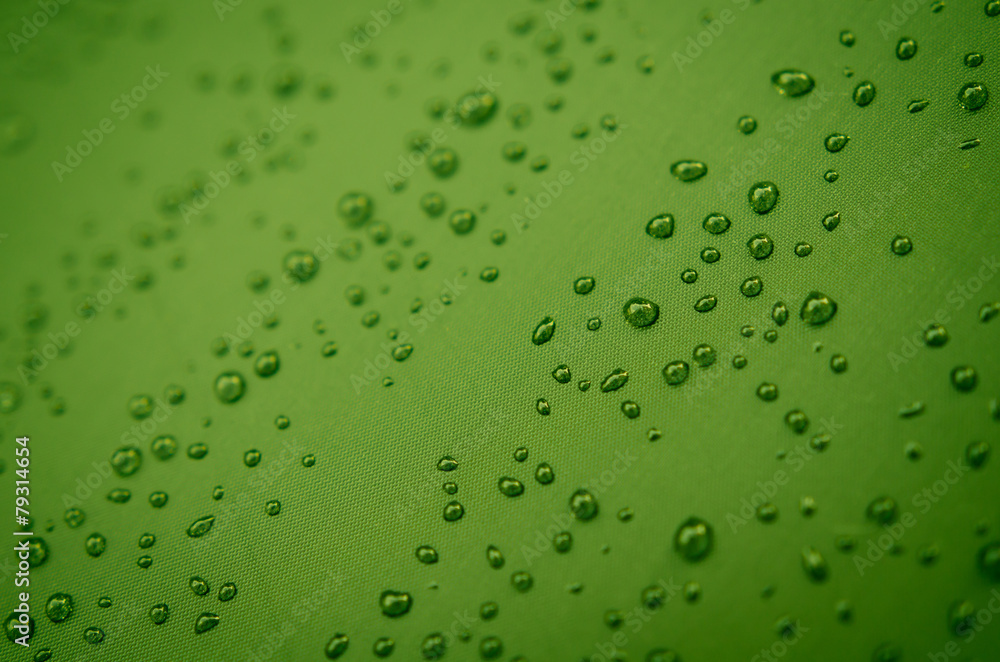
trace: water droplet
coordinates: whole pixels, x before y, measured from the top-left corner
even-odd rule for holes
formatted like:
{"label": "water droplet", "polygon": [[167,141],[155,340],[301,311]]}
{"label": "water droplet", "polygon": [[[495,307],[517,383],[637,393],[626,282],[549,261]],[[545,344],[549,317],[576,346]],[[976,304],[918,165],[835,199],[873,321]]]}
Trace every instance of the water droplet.
{"label": "water droplet", "polygon": [[896,519],[897,515],[897,505],[895,500],[888,496],[880,496],[870,502],[866,509],[866,518],[881,525],[885,525],[893,523]]}
{"label": "water droplet", "polygon": [[912,38],[904,37],[898,41],[896,48],[896,55],[898,59],[903,61],[911,59],[917,53],[917,43]]}
{"label": "water droplet", "polygon": [[827,150],[832,153],[836,153],[842,150],[848,143],[850,139],[849,136],[842,134],[832,134],[826,138],[824,143]]}
{"label": "water droplet", "polygon": [[717,358],[716,350],[708,344],[700,344],[694,348],[692,353],[694,363],[698,366],[703,368],[708,367],[714,364]]}
{"label": "water droplet", "polygon": [[533,577],[528,572],[522,571],[512,573],[511,580],[512,586],[519,592],[523,593],[529,590],[533,585]]}
{"label": "water droplet", "polygon": [[217,377],[214,384],[214,390],[215,394],[221,402],[229,404],[237,401],[244,395],[246,388],[246,384],[242,375],[237,372],[224,372]]}
{"label": "water droplet", "polygon": [[552,371],[553,378],[558,382],[564,384],[570,382],[572,378],[569,366],[561,364]]}
{"label": "water droplet", "polygon": [[776,400],[778,396],[778,388],[775,384],[764,382],[758,386],[756,393],[760,399],[766,402],[770,402]]}
{"label": "water droplet", "polygon": [[501,493],[509,497],[516,497],[521,495],[524,491],[523,483],[511,477],[501,477],[498,482],[498,487]]}
{"label": "water droplet", "polygon": [[163,603],[160,603],[150,608],[149,612],[149,616],[154,625],[162,625],[169,619],[169,606]]}
{"label": "water droplet", "polygon": [[210,590],[209,583],[205,580],[196,576],[189,579],[189,587],[195,595],[202,596],[208,594]]}
{"label": "water droplet", "polygon": [[535,478],[538,483],[544,485],[551,484],[555,479],[554,471],[548,463],[540,463],[537,467],[535,473]]}
{"label": "water droplet", "polygon": [[280,501],[276,500],[268,500],[265,505],[265,511],[268,516],[275,516],[280,514],[281,509],[281,505]]}
{"label": "water droplet", "polygon": [[996,582],[1000,582],[1000,541],[992,541],[983,546],[979,551],[977,555],[977,564],[981,573],[991,581]]}
{"label": "water droplet", "polygon": [[294,280],[300,283],[305,283],[312,279],[318,271],[320,263],[315,256],[311,252],[303,250],[294,250],[287,253],[283,260],[283,267],[286,274]]}
{"label": "water droplet", "polygon": [[961,107],[969,111],[975,111],[983,107],[986,103],[988,99],[988,90],[984,84],[976,82],[971,82],[964,85],[960,90],[958,94],[958,99]]}
{"label": "water droplet", "polygon": [[659,306],[651,301],[640,297],[634,297],[626,302],[623,307],[623,314],[627,322],[634,327],[639,328],[650,326],[656,322],[659,316]]}
{"label": "water droplet", "polygon": [[713,247],[705,247],[700,253],[700,259],[707,264],[711,264],[717,262],[721,258],[721,254],[719,250]]}
{"label": "water droplet", "polygon": [[689,160],[675,162],[671,167],[671,173],[674,177],[683,182],[692,182],[697,180],[704,176],[707,172],[707,166],[704,162]]}
{"label": "water droplet", "polygon": [[105,537],[98,533],[92,533],[85,541],[85,549],[88,554],[93,557],[99,557],[106,550],[107,542]]}
{"label": "water droplet", "polygon": [[550,317],[546,316],[542,320],[536,327],[533,333],[532,342],[536,345],[541,345],[551,340],[554,334],[556,326],[554,319]]}
{"label": "water droplet", "polygon": [[456,235],[464,235],[469,233],[474,229],[477,218],[475,213],[466,209],[460,209],[454,211],[450,214],[448,222],[449,226]]}
{"label": "water droplet", "polygon": [[495,95],[487,90],[478,90],[465,95],[458,100],[454,109],[455,116],[460,124],[467,127],[482,125],[492,118],[498,106],[498,101]]}
{"label": "water droplet", "polygon": [[965,451],[965,458],[970,467],[977,470],[983,468],[991,455],[991,447],[989,443],[985,441],[979,441],[968,444]]}
{"label": "water droplet", "polygon": [[845,46],[850,47],[854,45],[856,40],[855,35],[851,31],[845,30],[840,33],[839,38],[840,42]]}
{"label": "water droplet", "polygon": [[752,210],[758,214],[765,214],[769,212],[774,208],[778,201],[779,193],[777,186],[773,183],[768,181],[763,181],[755,184],[749,189],[748,198]]}
{"label": "water droplet", "polygon": [[785,423],[794,433],[801,434],[805,432],[809,425],[809,420],[805,413],[800,410],[792,410],[787,413],[785,417]]}
{"label": "water droplet", "polygon": [[406,614],[410,609],[412,605],[412,597],[409,593],[387,590],[381,594],[379,602],[382,613],[387,616],[392,617],[398,617]]}
{"label": "water droplet", "polygon": [[812,91],[815,85],[813,78],[808,74],[800,70],[789,69],[780,71],[772,75],[771,80],[772,84],[780,94],[793,98],[802,96]]}
{"label": "water droplet", "polygon": [[136,446],[126,446],[120,448],[113,453],[111,460],[111,465],[117,475],[124,477],[131,476],[141,467],[142,461],[141,451]]}
{"label": "water droplet", "polygon": [[640,408],[637,403],[630,401],[624,401],[621,406],[621,410],[626,417],[630,419],[636,419],[640,414]]}
{"label": "water droplet", "polygon": [[860,107],[864,107],[868,105],[874,100],[876,92],[875,87],[870,81],[862,81],[855,89],[853,95],[853,99],[856,105]]}
{"label": "water droplet", "polygon": [[444,508],[443,516],[445,521],[452,522],[459,520],[464,516],[464,507],[458,501],[451,501]]}
{"label": "water droplet", "polygon": [[220,618],[218,615],[207,612],[203,612],[196,618],[195,627],[194,629],[196,634],[202,634],[214,628],[219,624]]}
{"label": "water droplet", "polygon": [[703,224],[703,228],[708,232],[716,235],[725,233],[729,228],[731,224],[730,220],[723,214],[713,212],[705,217]]}
{"label": "water droplet", "polygon": [[806,298],[800,311],[800,316],[807,324],[815,326],[823,325],[831,320],[837,312],[837,304],[826,295],[816,291],[812,291]]}
{"label": "water droplet", "polygon": [[688,269],[682,272],[681,277],[682,282],[689,284],[695,283],[698,277],[697,271],[692,269]]}
{"label": "water droplet", "polygon": [[569,506],[572,513],[578,520],[585,521],[591,520],[597,516],[599,509],[597,500],[590,492],[584,489],[579,489],[571,495],[569,502]]}
{"label": "water droplet", "polygon": [[629,376],[625,370],[619,368],[607,376],[601,385],[601,392],[610,392],[618,390],[628,382]]}
{"label": "water droplet", "polygon": [[964,59],[964,63],[966,67],[974,68],[980,66],[983,62],[983,56],[977,52],[973,52],[966,55]]}
{"label": "water droplet", "polygon": [[577,294],[584,295],[589,294],[595,288],[595,279],[592,277],[580,277],[574,283],[574,290]]}
{"label": "water droplet", "polygon": [[679,526],[674,537],[674,547],[676,552],[690,562],[697,562],[703,559],[712,551],[714,539],[713,529],[705,520],[695,517],[690,517]]}
{"label": "water droplet", "polygon": [[210,515],[195,520],[187,529],[187,535],[193,538],[202,537],[210,531],[214,523],[215,517]]}
{"label": "water droplet", "polygon": [[278,355],[276,351],[268,351],[260,354],[255,361],[254,368],[257,375],[264,378],[270,377],[276,373],[280,367],[280,363]]}
{"label": "water droplet", "polygon": [[236,597],[237,593],[237,588],[235,584],[230,582],[226,582],[220,588],[218,594],[218,600],[224,602],[230,601]]}
{"label": "water droplet", "polygon": [[663,375],[667,384],[674,386],[682,384],[688,378],[689,372],[689,367],[687,363],[683,361],[674,361],[666,365],[663,369]]}
{"label": "water droplet", "polygon": [[699,299],[695,304],[694,308],[697,312],[702,313],[709,312],[715,308],[717,304],[717,298],[713,295],[708,295]]}
{"label": "water droplet", "polygon": [[421,656],[426,660],[437,660],[444,656],[446,648],[444,636],[440,633],[433,633],[425,637],[421,645]]}
{"label": "water droplet", "polygon": [[913,247],[912,242],[908,237],[898,235],[891,241],[891,249],[893,253],[899,256],[904,256],[911,252]]}
{"label": "water droplet", "polygon": [[88,644],[94,645],[99,644],[105,640],[105,633],[99,628],[93,627],[89,627],[84,630],[83,637]]}
{"label": "water droplet", "polygon": [[64,593],[56,593],[48,598],[45,607],[45,613],[52,622],[57,623],[62,622],[69,618],[73,611],[73,600],[71,595]]}
{"label": "water droplet", "polygon": [[647,224],[645,230],[647,235],[654,238],[667,238],[672,236],[674,228],[674,217],[669,214],[663,213],[652,218]]}
{"label": "water droplet", "polygon": [[743,134],[748,135],[753,133],[757,127],[757,122],[752,116],[743,116],[738,119],[737,127]]}
{"label": "water droplet", "polygon": [[847,359],[842,355],[837,354],[832,356],[830,362],[830,366],[832,371],[839,374],[845,372],[847,368]]}
{"label": "water droplet", "polygon": [[429,546],[419,546],[416,550],[415,554],[419,562],[424,564],[431,565],[437,563],[439,559],[438,552],[433,548]]}
{"label": "water droplet", "polygon": [[970,365],[955,367],[951,372],[951,382],[955,389],[961,392],[969,392],[975,389],[978,379],[976,370]]}
{"label": "water droplet", "polygon": [[907,107],[908,112],[912,113],[916,113],[920,112],[926,108],[930,105],[930,100],[914,100],[909,103]]}

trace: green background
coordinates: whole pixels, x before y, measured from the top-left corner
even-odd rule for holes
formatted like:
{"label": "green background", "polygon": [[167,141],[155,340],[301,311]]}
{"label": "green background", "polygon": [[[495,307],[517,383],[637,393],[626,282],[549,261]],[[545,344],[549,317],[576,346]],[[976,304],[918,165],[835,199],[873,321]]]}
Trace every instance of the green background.
{"label": "green background", "polygon": [[[970,298],[955,293],[1000,253],[997,99],[970,113],[956,101],[961,85],[977,80],[997,95],[1000,18],[987,18],[982,2],[920,3],[899,30],[882,35],[895,10],[888,2],[600,2],[589,8],[551,2],[410,1],[351,63],[339,46],[384,3],[243,3],[221,17],[209,2],[70,2],[17,52],[4,40],[0,94],[2,378],[24,395],[20,406],[0,417],[1,511],[12,511],[14,436],[30,435],[33,530],[48,542],[49,559],[31,572],[32,613],[38,626],[30,651],[0,641],[0,659],[25,660],[44,647],[58,660],[247,660],[270,644],[274,660],[318,660],[334,632],[351,636],[347,659],[371,659],[375,638],[393,637],[396,659],[416,659],[428,633],[455,631],[488,600],[500,604],[497,619],[466,624],[472,639],[452,643],[444,659],[476,659],[481,638],[499,636],[507,660],[591,660],[616,633],[602,622],[607,609],[633,610],[651,583],[698,581],[703,595],[692,605],[675,596],[621,647],[635,661],[657,646],[673,649],[685,660],[747,660],[777,642],[780,618],[799,620],[803,633],[785,657],[798,660],[868,659],[883,641],[902,646],[905,660],[920,660],[958,640],[962,659],[990,660],[1000,654],[1000,623],[991,623],[967,643],[948,630],[948,606],[960,599],[984,609],[996,587],[976,570],[975,555],[1000,529],[996,460],[966,474],[925,514],[911,498],[941,478],[970,442],[998,439],[989,403],[1000,396],[999,320],[980,322],[979,307],[1000,298],[996,275]],[[126,404],[137,393],[160,397],[171,383],[183,386],[187,397],[152,434],[176,436],[179,454],[159,462],[142,440],[143,466],[133,477],[107,477],[82,504],[87,522],[73,530],[63,520],[66,501],[134,424]],[[234,332],[260,298],[245,282],[258,269],[286,296],[275,327],[252,332],[253,352],[278,351],[281,370],[266,380],[254,375],[252,358],[212,355],[211,340]],[[296,118],[191,222],[162,208],[164,198],[188,199],[229,162],[226,140],[240,141],[284,107]],[[864,517],[867,503],[885,493],[917,519],[891,554],[861,574],[834,540],[853,535],[861,551],[883,531]],[[414,133],[437,129],[460,157],[457,172],[443,181],[421,166],[397,193],[385,186]],[[609,471],[596,520],[571,523],[573,550],[534,557],[522,550],[568,513],[569,495]],[[497,81],[498,112],[483,127],[456,127],[428,115],[429,99],[458,100],[482,79]],[[286,253],[353,238],[364,244],[358,260],[324,259],[314,279],[294,289],[280,278]],[[381,246],[337,217],[337,200],[351,190],[367,191],[393,236]],[[791,476],[774,497],[778,521],[731,528],[726,518],[781,468]],[[714,525],[715,550],[701,563],[688,563],[672,550],[673,532],[691,515]],[[122,268],[153,277],[149,288],[129,287],[88,323],[76,308]],[[70,347],[25,385],[17,369],[71,320],[82,328]],[[51,165],[106,117],[116,129],[60,183]],[[537,35],[547,29],[554,15],[573,74],[561,85],[549,78]],[[352,380],[384,354],[391,329],[409,333],[414,353],[359,389]],[[670,389],[660,371],[704,342],[718,350],[718,361]],[[511,219],[565,169],[575,180],[521,233]],[[939,310],[948,315],[949,344],[892,360]],[[110,106],[157,65],[170,75],[124,120]],[[778,95],[769,78],[785,67],[810,72],[818,89],[797,100]],[[833,321],[815,329],[798,320],[798,308],[812,289],[839,303]],[[633,295],[657,301],[661,318],[646,330],[626,325],[620,307]],[[793,472],[777,453],[803,447],[825,427],[833,432],[829,449]],[[620,133],[582,172],[573,155],[599,138],[606,114],[617,116]],[[745,192],[759,179],[778,184],[780,204],[763,217],[750,211]],[[247,377],[247,394],[232,406],[215,399],[211,384],[226,369]],[[674,60],[725,9],[733,19],[684,67]],[[377,599],[386,588],[412,593],[412,611],[396,620],[382,615]],[[820,549],[830,567],[826,582],[812,583],[800,567],[803,545]],[[44,600],[59,590],[75,597],[72,617],[56,625],[44,615]],[[672,178],[669,165],[684,158],[706,162],[709,175],[691,184]],[[13,1],[2,8],[4,33],[17,30],[38,5]],[[460,208],[477,210],[476,229],[461,237],[449,230],[447,215]],[[653,240],[643,228],[659,212],[677,219],[672,238]],[[969,394],[951,387],[951,369],[974,365],[980,384]],[[758,263],[744,246],[759,231],[773,237],[776,252]],[[776,300],[792,311],[773,344],[763,338]],[[430,220],[418,204],[428,190],[443,194],[448,211]],[[555,340],[535,347],[530,333],[545,315],[557,320]],[[727,214],[733,227],[716,237],[700,228],[709,211]],[[630,372],[623,390],[602,394],[599,382],[617,367]],[[807,412],[811,428],[798,437],[783,422],[793,408]],[[210,534],[193,541],[185,528],[208,513],[217,517]],[[873,104],[859,108],[850,97],[863,79],[878,89]],[[508,474],[525,483],[524,495],[508,499],[495,486]],[[196,636],[193,621],[204,610],[221,615],[219,627]],[[95,531],[109,539],[100,559],[86,555],[83,540]],[[285,66],[302,82],[291,95],[272,90]],[[531,107],[530,125],[514,128],[506,113],[517,102]],[[504,161],[501,147],[515,139],[528,145],[523,162]],[[897,60],[894,44],[905,35],[919,43],[913,60]],[[765,282],[761,297],[744,298],[738,284],[756,274]],[[835,131],[852,137],[844,151],[831,155],[822,140]],[[437,565],[418,564],[413,551],[423,543],[439,550]],[[154,627],[146,612],[157,602],[171,607],[168,623]],[[198,598],[186,585],[194,574],[209,579],[214,592]],[[444,522],[441,510],[453,497],[466,509],[459,522]],[[424,330],[410,321],[418,297],[434,318]],[[931,543],[942,550],[937,564],[922,567],[916,552]],[[912,238],[913,253],[897,257],[888,247],[897,234]],[[778,401],[765,404],[754,392],[765,381],[779,385]],[[240,589],[234,601],[220,604],[214,593],[227,580]],[[351,307],[343,294],[350,284],[365,288],[365,304]],[[455,279],[463,287],[447,306],[431,305]],[[597,279],[593,293],[577,296],[572,282],[583,275]],[[555,468],[553,485],[533,481],[539,461]],[[694,302],[711,293],[720,301],[710,314],[695,313]],[[529,570],[535,585],[519,594],[509,578]],[[759,122],[753,135],[739,133],[736,119],[749,113]],[[521,36],[509,24],[527,11],[535,26]],[[502,570],[486,564],[488,544],[504,551]],[[854,622],[839,623],[834,605],[850,600]],[[920,399],[924,414],[903,420],[898,409]],[[242,454],[253,447],[264,454],[260,466],[244,467]],[[575,383],[558,384],[550,372],[565,362]],[[132,490],[126,505],[104,499],[117,486]],[[819,224],[833,210],[844,219],[833,233]],[[435,469],[444,454],[460,462],[450,475]],[[99,646],[82,639],[91,625],[107,634]],[[706,245],[723,254],[715,265],[698,259]],[[641,405],[637,420],[621,415],[625,399]],[[183,452],[200,441],[210,449],[200,461]],[[798,513],[804,495],[818,503],[812,518]],[[919,462],[904,457],[910,440],[925,449]],[[146,501],[153,490],[171,497],[161,510]],[[846,373],[829,369],[832,354],[847,356]],[[1,596],[13,606],[12,578],[4,576]],[[486,266],[500,269],[495,283],[477,278]],[[962,63],[973,50],[985,59],[975,70]],[[403,256],[397,271],[384,265],[390,250]],[[136,544],[145,531],[158,538],[148,551]],[[914,99],[931,100],[920,114],[905,111]],[[374,309],[381,320],[369,329],[359,320]],[[808,258],[793,254],[798,241],[814,246]],[[638,458],[615,474],[618,453]],[[700,272],[694,285],[680,281],[686,267]],[[283,503],[278,517],[264,513],[270,499]],[[837,36],[849,28],[857,42],[846,48]],[[581,122],[591,129],[584,141],[570,133]],[[552,405],[549,417],[534,410],[539,397]],[[446,479],[460,486],[455,498],[441,490]],[[649,74],[636,65],[644,55],[656,62]],[[727,191],[732,168],[750,163]],[[423,251],[432,259],[423,270],[412,262]]]}

